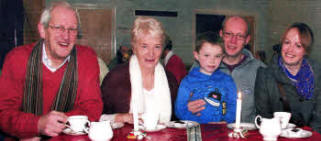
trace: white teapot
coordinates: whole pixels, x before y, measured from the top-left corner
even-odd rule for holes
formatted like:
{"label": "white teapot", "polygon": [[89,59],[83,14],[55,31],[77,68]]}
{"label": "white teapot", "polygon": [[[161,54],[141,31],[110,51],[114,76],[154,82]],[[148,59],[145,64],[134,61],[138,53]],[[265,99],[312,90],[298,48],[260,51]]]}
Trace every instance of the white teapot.
{"label": "white teapot", "polygon": [[113,135],[113,133],[110,123],[110,121],[102,121],[98,122],[91,122],[91,123],[88,136],[89,136],[90,139],[94,141],[107,141],[111,139],[112,139]]}
{"label": "white teapot", "polygon": [[[259,132],[262,134],[263,138],[264,141],[276,141],[278,137],[281,133],[281,124],[279,119],[277,118],[267,119],[269,118],[262,118],[259,114],[255,119],[255,124],[258,129],[259,127]],[[260,119],[261,123],[262,124],[258,125],[257,120]]]}

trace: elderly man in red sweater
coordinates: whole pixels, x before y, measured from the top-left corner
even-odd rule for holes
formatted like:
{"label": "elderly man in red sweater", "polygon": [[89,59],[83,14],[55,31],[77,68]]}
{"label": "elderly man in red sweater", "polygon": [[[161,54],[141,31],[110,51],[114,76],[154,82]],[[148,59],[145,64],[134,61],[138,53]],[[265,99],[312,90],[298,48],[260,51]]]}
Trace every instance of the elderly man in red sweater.
{"label": "elderly man in red sweater", "polygon": [[7,55],[0,79],[0,129],[11,137],[11,139],[39,140],[44,136],[58,136],[63,130],[67,121],[68,116],[75,115],[87,115],[90,121],[98,119],[102,111],[102,103],[100,95],[99,82],[99,68],[96,54],[91,48],[79,45],[75,45],[77,38],[79,27],[77,12],[66,2],[54,2],[42,13],[38,28],[40,35],[42,39],[38,42],[33,44],[15,48]]}

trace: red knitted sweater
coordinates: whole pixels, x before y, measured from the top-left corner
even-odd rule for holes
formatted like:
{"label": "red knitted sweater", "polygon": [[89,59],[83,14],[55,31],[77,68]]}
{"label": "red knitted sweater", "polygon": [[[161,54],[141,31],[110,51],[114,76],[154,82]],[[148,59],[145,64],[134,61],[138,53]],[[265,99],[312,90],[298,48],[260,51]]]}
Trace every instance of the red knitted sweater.
{"label": "red knitted sweater", "polygon": [[[33,114],[21,112],[21,107],[26,71],[26,66],[34,44],[31,44],[15,48],[7,55],[0,78],[0,129],[12,136],[20,138],[32,137],[38,135],[37,123],[40,117]],[[90,120],[98,120],[102,112],[102,103],[99,86],[99,68],[95,52],[88,47],[80,46],[76,46],[77,50],[78,76],[78,82],[77,95],[74,106],[74,109],[66,114],[68,115],[87,115]],[[50,108],[54,100],[60,85],[67,63],[66,64],[53,73],[43,65],[43,114],[50,112]]]}

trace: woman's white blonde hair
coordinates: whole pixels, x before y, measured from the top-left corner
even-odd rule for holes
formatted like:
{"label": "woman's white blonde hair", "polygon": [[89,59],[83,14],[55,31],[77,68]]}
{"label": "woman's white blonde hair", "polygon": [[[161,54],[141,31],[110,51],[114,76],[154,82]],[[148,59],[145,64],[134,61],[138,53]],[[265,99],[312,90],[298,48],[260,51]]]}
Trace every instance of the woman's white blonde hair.
{"label": "woman's white blonde hair", "polygon": [[134,24],[131,31],[131,40],[132,44],[136,42],[137,41],[137,37],[140,35],[148,34],[154,36],[158,37],[157,36],[161,38],[162,44],[164,44],[165,36],[164,30],[162,25],[159,21],[155,19],[150,17],[140,16],[135,19]]}

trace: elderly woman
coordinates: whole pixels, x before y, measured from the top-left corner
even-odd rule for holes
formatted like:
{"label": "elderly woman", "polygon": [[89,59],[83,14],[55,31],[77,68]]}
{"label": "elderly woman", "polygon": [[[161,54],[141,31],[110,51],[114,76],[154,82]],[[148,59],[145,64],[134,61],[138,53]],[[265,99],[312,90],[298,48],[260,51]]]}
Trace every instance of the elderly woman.
{"label": "elderly woman", "polygon": [[176,96],[178,85],[174,76],[164,70],[163,66],[159,62],[162,52],[165,36],[161,23],[155,19],[148,17],[138,17],[135,21],[131,33],[131,43],[134,53],[131,57],[129,63],[120,65],[111,70],[105,78],[101,87],[104,106],[103,116],[101,116],[101,120],[111,120],[115,122],[133,123],[133,118],[132,114],[134,105],[137,106],[138,113],[153,112],[159,113],[159,122],[169,122],[173,114],[172,106]]}
{"label": "elderly woman", "polygon": [[321,72],[320,65],[306,57],[309,55],[313,41],[313,34],[310,28],[305,23],[295,23],[289,27],[284,34],[281,40],[281,54],[274,56],[273,60],[268,68],[258,70],[258,72],[255,87],[255,99],[257,114],[269,118],[273,117],[274,112],[282,111],[291,112],[292,116],[290,122],[294,123],[298,126],[310,126],[321,134],[321,93],[320,74]]}

